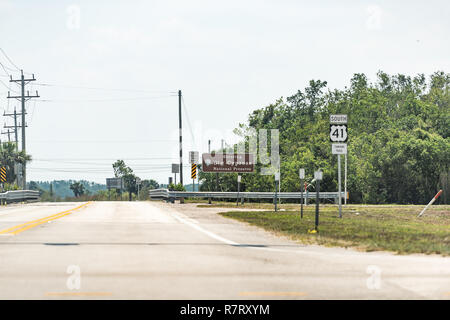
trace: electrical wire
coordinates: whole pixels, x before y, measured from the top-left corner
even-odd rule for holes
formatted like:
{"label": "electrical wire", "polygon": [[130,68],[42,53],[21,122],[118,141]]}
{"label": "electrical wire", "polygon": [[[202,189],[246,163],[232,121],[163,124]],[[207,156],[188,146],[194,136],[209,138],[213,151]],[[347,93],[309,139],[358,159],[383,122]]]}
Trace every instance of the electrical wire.
{"label": "electrical wire", "polygon": [[112,88],[96,87],[77,86],[75,85],[63,85],[44,83],[35,83],[35,85],[40,86],[58,87],[74,89],[78,89],[97,90],[108,91],[127,92],[131,92],[152,93],[158,93],[163,94],[163,93],[173,94],[177,93],[168,90],[166,91],[160,90],[156,91],[144,90],[121,89]]}
{"label": "electrical wire", "polygon": [[158,99],[172,97],[169,95],[164,95],[166,96],[146,97],[131,98],[103,99],[64,99],[60,100],[40,99],[36,99],[36,101],[44,102],[57,103],[63,102],[67,103],[90,102],[123,102],[128,101],[147,100]]}
{"label": "electrical wire", "polygon": [[16,66],[18,65],[15,65],[13,61],[9,58],[5,51],[1,48],[0,49],[0,50],[7,59],[11,64],[12,65],[19,71],[22,70]]}
{"label": "electrical wire", "polygon": [[190,129],[191,136],[194,146],[195,144],[195,138],[192,130],[192,126],[191,125],[189,116],[187,111],[187,107],[184,100],[184,98],[182,95],[182,103],[183,109],[185,113],[189,129]]}

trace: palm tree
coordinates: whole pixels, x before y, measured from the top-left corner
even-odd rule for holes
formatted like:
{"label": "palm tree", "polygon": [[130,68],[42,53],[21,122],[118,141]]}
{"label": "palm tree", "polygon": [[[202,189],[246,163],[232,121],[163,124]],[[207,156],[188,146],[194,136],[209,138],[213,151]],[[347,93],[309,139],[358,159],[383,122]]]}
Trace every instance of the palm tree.
{"label": "palm tree", "polygon": [[6,174],[8,183],[13,183],[16,179],[16,175],[14,171],[15,163],[24,165],[32,160],[31,156],[27,154],[23,151],[17,151],[15,143],[11,142],[5,142],[0,144],[0,165],[6,167]]}

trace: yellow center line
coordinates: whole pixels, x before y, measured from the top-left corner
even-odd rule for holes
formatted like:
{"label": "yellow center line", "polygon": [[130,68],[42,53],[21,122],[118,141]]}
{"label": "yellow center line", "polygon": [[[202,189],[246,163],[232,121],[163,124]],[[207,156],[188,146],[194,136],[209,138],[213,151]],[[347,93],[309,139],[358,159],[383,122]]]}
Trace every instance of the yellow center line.
{"label": "yellow center line", "polygon": [[304,292],[240,292],[239,295],[242,296],[305,296],[308,295]]}
{"label": "yellow center line", "polygon": [[74,211],[83,207],[91,203],[91,201],[88,202],[74,208],[57,213],[46,217],[31,221],[0,231],[0,234],[4,234],[9,233],[15,235],[19,233],[52,220],[58,219],[65,216],[70,214]]}

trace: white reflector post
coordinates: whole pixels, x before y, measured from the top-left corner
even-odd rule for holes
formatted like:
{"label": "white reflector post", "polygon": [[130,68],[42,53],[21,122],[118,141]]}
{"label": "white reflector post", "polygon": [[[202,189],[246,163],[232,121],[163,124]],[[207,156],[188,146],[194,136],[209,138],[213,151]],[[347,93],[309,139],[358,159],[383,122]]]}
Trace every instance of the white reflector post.
{"label": "white reflector post", "polygon": [[423,213],[427,210],[429,206],[433,204],[436,200],[442,193],[444,191],[440,190],[439,191],[427,205],[419,214],[418,217],[422,216]]}

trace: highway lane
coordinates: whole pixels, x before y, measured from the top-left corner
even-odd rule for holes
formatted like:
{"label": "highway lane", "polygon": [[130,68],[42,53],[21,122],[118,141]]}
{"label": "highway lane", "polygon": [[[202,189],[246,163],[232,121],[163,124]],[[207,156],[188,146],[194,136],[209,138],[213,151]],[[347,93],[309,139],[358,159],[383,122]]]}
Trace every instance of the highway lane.
{"label": "highway lane", "polygon": [[[302,245],[252,226],[219,216],[215,213],[225,209],[210,208],[200,209],[191,204],[169,204],[157,202],[94,202],[78,208],[83,203],[41,203],[0,208],[0,299],[236,299],[413,299],[450,299],[450,257],[416,255],[400,256],[381,252],[367,253],[344,249]],[[4,230],[36,220],[31,227],[14,235]],[[58,218],[50,221],[40,219],[50,216]],[[57,214],[65,211],[63,217]]]}

